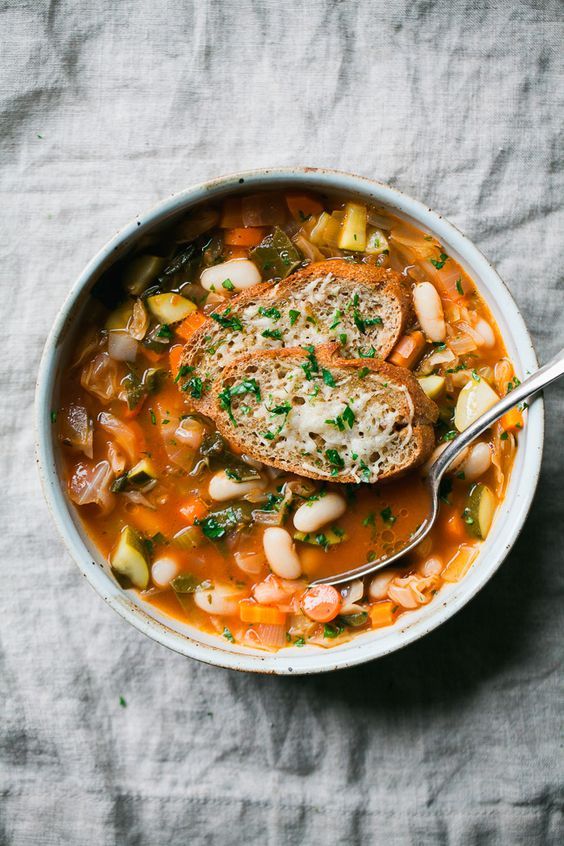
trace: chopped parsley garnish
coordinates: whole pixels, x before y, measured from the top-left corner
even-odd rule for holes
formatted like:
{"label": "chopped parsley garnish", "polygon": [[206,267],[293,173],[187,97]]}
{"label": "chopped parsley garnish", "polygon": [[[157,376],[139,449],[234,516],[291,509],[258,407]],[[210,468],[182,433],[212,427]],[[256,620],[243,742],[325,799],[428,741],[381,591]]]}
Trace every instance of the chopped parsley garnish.
{"label": "chopped parsley garnish", "polygon": [[243,327],[240,319],[237,316],[229,317],[232,308],[228,307],[222,314],[212,313],[211,318],[224,328],[231,329],[234,331],[242,331]]}
{"label": "chopped parsley garnish", "polygon": [[119,705],[124,708],[127,707],[127,703],[124,697],[120,695],[119,700]]}
{"label": "chopped parsley garnish", "polygon": [[171,339],[173,335],[173,331],[168,324],[162,324],[156,333],[156,337],[165,338]]}
{"label": "chopped parsley garnish", "polygon": [[371,526],[375,526],[375,514],[371,512],[362,522],[362,525],[366,527]]}
{"label": "chopped parsley garnish", "polygon": [[341,310],[337,309],[336,310],[334,314],[333,320],[329,328],[331,330],[337,327],[341,322],[340,318],[341,318],[342,314]]}
{"label": "chopped parsley garnish", "polygon": [[461,278],[459,277],[456,282],[455,285],[458,292],[461,296],[464,296],[464,290],[462,284]]}
{"label": "chopped parsley garnish", "polygon": [[326,424],[333,425],[337,427],[339,431],[345,431],[345,426],[341,415],[337,415],[337,418],[326,419],[325,422]]}
{"label": "chopped parsley garnish", "polygon": [[203,383],[201,377],[194,377],[183,385],[181,389],[184,392],[189,392],[191,397],[195,399],[200,399],[202,395],[203,389]]}
{"label": "chopped parsley garnish", "polygon": [[383,324],[382,318],[378,316],[374,318],[367,318],[362,316],[358,310],[359,298],[358,294],[354,294],[353,303],[354,308],[353,313],[353,322],[362,335],[366,333],[366,328],[371,326]]}
{"label": "chopped parsley garnish", "polygon": [[300,312],[296,310],[291,309],[289,312],[290,321],[290,325],[293,326],[296,322],[300,316]]}
{"label": "chopped parsley garnish", "polygon": [[304,638],[303,637],[299,637],[295,640],[294,645],[297,647],[302,647],[304,646],[306,642]]}
{"label": "chopped parsley garnish", "polygon": [[282,335],[280,329],[269,330],[271,329],[266,329],[260,334],[264,338],[268,338],[276,340],[282,340]]}
{"label": "chopped parsley garnish", "polygon": [[248,379],[235,386],[224,388],[218,395],[221,408],[226,411],[232,423],[237,427],[237,424],[232,412],[231,401],[233,397],[250,393],[254,395],[258,402],[261,398],[260,388],[255,379]]}
{"label": "chopped parsley garnish", "polygon": [[278,415],[279,414],[287,414],[291,411],[292,407],[290,403],[283,403],[285,404],[278,405],[271,408],[266,409],[272,414]]}
{"label": "chopped parsley garnish", "polygon": [[232,292],[235,288],[235,287],[233,283],[230,279],[225,279],[222,283],[222,287],[227,290]]}
{"label": "chopped parsley garnish", "polygon": [[449,441],[454,440],[457,436],[458,432],[455,430],[448,430],[442,437],[442,441]]}
{"label": "chopped parsley garnish", "polygon": [[[267,307],[259,306],[258,313],[262,316],[269,318],[275,321],[279,320],[281,316],[280,311],[275,307]],[[290,312],[290,316],[294,313],[299,315],[299,312]]]}
{"label": "chopped parsley garnish", "polygon": [[374,347],[371,347],[366,353],[363,349],[359,348],[358,350],[358,354],[360,358],[369,358],[371,359],[375,357],[375,355],[376,351]]}
{"label": "chopped parsley garnish", "polygon": [[338,475],[338,471],[344,468],[344,460],[336,449],[329,449],[325,451],[325,455],[329,462],[332,466],[331,475]]}
{"label": "chopped parsley garnish", "polygon": [[347,334],[343,333],[338,335],[341,345],[345,346],[347,343]]}
{"label": "chopped parsley garnish", "polygon": [[363,379],[367,376],[370,371],[370,368],[363,366],[359,371],[358,375],[359,379]]}
{"label": "chopped parsley garnish", "polygon": [[230,479],[234,481],[240,482],[241,481],[241,477],[239,473],[236,469],[229,468],[225,468],[225,475]]}
{"label": "chopped parsley garnish", "polygon": [[229,629],[230,628],[224,627],[224,629],[222,633],[222,636],[232,643],[235,642],[234,636],[233,635]]}
{"label": "chopped parsley garnish", "polygon": [[150,418],[152,425],[156,425],[157,423],[156,416],[153,409],[151,408],[149,408],[149,412]]}
{"label": "chopped parsley garnish", "polygon": [[345,422],[351,430],[353,426],[356,419],[353,411],[348,404],[347,404],[343,413],[342,412],[342,417]]}
{"label": "chopped parsley garnish", "polygon": [[504,432],[500,434],[500,439],[505,441],[506,440],[508,439],[508,432]]}
{"label": "chopped parsley garnish", "polygon": [[54,424],[56,423],[57,419],[57,412],[56,410],[52,410],[50,414],[51,423]]}
{"label": "chopped parsley garnish", "polygon": [[322,376],[323,380],[326,385],[331,387],[335,387],[335,381],[333,376],[330,371],[326,369],[322,369]]}
{"label": "chopped parsley garnish", "polygon": [[344,630],[344,626],[338,623],[331,624],[327,623],[324,626],[324,638],[334,639],[340,635]]}
{"label": "chopped parsley garnish", "polygon": [[438,260],[430,259],[431,263],[435,268],[439,270],[443,268],[445,263],[448,258],[448,254],[441,252]]}
{"label": "chopped parsley garnish", "polygon": [[380,514],[384,522],[391,525],[396,522],[397,518],[393,515],[391,507],[388,506],[382,510],[381,510]]}
{"label": "chopped parsley garnish", "polygon": [[186,365],[182,365],[179,369],[174,381],[176,383],[182,378],[186,377],[189,373],[193,372],[194,368]]}
{"label": "chopped parsley garnish", "polygon": [[513,390],[521,384],[520,379],[519,381],[518,377],[514,376],[513,380],[511,382],[507,383],[507,393],[511,392]]}
{"label": "chopped parsley garnish", "polygon": [[465,508],[461,516],[466,524],[471,525],[474,523],[474,519],[469,508]]}
{"label": "chopped parsley garnish", "polygon": [[472,379],[477,382],[479,382],[481,381],[481,377],[480,376],[474,368],[471,372]]}
{"label": "chopped parsley garnish", "polygon": [[308,380],[311,381],[313,374],[319,374],[319,366],[315,354],[314,346],[306,345],[302,347],[307,353],[307,361],[300,365],[301,366]]}

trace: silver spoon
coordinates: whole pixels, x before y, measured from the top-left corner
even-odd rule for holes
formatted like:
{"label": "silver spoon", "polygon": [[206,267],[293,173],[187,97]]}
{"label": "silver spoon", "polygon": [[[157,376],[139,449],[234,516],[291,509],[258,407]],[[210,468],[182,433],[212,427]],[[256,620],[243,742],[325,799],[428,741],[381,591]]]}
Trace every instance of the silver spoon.
{"label": "silver spoon", "polygon": [[439,486],[445,471],[473,440],[500,418],[504,413],[535,394],[554,381],[564,375],[564,350],[561,350],[556,356],[501,399],[491,408],[472,423],[447,446],[429,469],[425,482],[430,501],[430,513],[411,537],[406,545],[389,557],[381,557],[363,565],[332,576],[312,581],[309,586],[323,585],[337,585],[366,576],[391,565],[411,551],[424,539],[434,525],[439,509]]}

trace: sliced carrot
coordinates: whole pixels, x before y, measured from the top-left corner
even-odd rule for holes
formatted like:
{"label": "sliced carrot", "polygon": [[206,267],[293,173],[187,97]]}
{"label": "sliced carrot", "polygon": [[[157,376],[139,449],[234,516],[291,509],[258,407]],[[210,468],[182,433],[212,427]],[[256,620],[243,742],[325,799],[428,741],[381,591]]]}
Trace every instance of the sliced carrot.
{"label": "sliced carrot", "polygon": [[458,541],[468,539],[468,533],[463,518],[456,512],[451,515],[448,518],[443,524],[443,528],[445,535],[449,537],[452,540]]}
{"label": "sliced carrot", "polygon": [[441,572],[441,577],[444,581],[449,583],[458,582],[468,571],[478,553],[478,548],[468,545],[461,545],[457,551],[447,564],[446,568]]}
{"label": "sliced carrot", "polygon": [[208,513],[208,507],[197,495],[193,495],[188,497],[179,510],[182,516],[193,522],[197,519],[201,519]]}
{"label": "sliced carrot", "polygon": [[135,505],[126,511],[128,518],[141,532],[150,537],[160,533],[166,536],[165,526],[161,516],[158,511],[154,511],[146,507],[139,505]]}
{"label": "sliced carrot", "polygon": [[514,407],[503,415],[500,420],[502,428],[506,432],[508,432],[522,429],[524,425],[524,420],[523,415],[517,407]]}
{"label": "sliced carrot", "polygon": [[389,362],[397,366],[401,366],[410,369],[415,365],[422,355],[426,345],[425,337],[421,331],[417,330],[409,334],[403,336],[397,343],[389,357]]}
{"label": "sliced carrot", "polygon": [[297,222],[302,223],[314,215],[320,215],[323,211],[323,205],[317,200],[309,195],[301,194],[287,194],[285,198],[289,211]]}
{"label": "sliced carrot", "polygon": [[234,197],[236,198],[229,198],[224,201],[222,208],[219,226],[224,229],[231,229],[241,227],[243,226],[241,198]]}
{"label": "sliced carrot", "polygon": [[317,585],[307,590],[302,600],[302,609],[307,616],[311,619],[318,622],[328,622],[336,617],[339,611],[341,603],[341,596],[337,590],[332,586],[328,585]]}
{"label": "sliced carrot", "polygon": [[178,344],[171,347],[169,351],[169,356],[170,370],[174,378],[176,378],[178,374],[180,367],[180,362],[182,357],[183,349],[184,348],[182,344]]}
{"label": "sliced carrot", "polygon": [[162,353],[155,352],[147,347],[140,345],[141,351],[145,358],[154,363],[159,362],[162,358]]}
{"label": "sliced carrot", "polygon": [[284,625],[286,621],[286,614],[275,607],[260,605],[252,600],[244,600],[239,603],[239,608],[240,618],[242,622],[269,625]]}
{"label": "sliced carrot", "polygon": [[394,608],[397,608],[394,603],[388,600],[384,600],[373,605],[369,608],[369,614],[371,621],[372,627],[375,628],[390,626],[394,623]]}
{"label": "sliced carrot", "polygon": [[229,246],[242,246],[249,247],[256,246],[261,243],[267,231],[267,228],[257,227],[236,227],[225,232],[224,239],[224,243]]}
{"label": "sliced carrot", "polygon": [[178,336],[187,341],[194,333],[205,321],[205,316],[199,311],[195,311],[186,317],[180,324],[175,327],[175,331]]}

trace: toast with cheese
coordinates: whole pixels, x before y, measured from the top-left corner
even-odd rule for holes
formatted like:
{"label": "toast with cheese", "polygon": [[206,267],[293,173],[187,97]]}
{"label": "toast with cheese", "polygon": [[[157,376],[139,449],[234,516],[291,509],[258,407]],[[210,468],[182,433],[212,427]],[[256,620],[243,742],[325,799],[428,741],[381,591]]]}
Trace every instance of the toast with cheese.
{"label": "toast with cheese", "polygon": [[342,358],[339,349],[330,344],[315,348],[263,351],[241,356],[225,367],[213,386],[209,413],[220,432],[234,448],[268,465],[307,477],[345,483],[358,482],[371,483],[400,476],[424,462],[435,445],[433,425],[438,417],[438,407],[425,394],[410,371],[374,359],[352,360]]}
{"label": "toast with cheese", "polygon": [[198,390],[191,393],[195,406],[205,414],[209,408],[211,384],[237,356],[260,351],[321,344],[331,341],[341,344],[343,356],[352,359],[363,357],[385,359],[403,332],[411,314],[411,300],[408,288],[400,275],[388,269],[341,260],[329,260],[312,264],[276,284],[262,283],[226,301],[214,310],[186,344],[181,363],[192,384],[198,384]]}

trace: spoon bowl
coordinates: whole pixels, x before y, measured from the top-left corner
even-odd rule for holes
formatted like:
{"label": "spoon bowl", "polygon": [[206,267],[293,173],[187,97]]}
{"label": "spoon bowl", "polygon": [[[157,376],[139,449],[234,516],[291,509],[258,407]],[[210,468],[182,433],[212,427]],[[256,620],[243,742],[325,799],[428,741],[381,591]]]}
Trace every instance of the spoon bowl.
{"label": "spoon bowl", "polygon": [[564,375],[564,350],[561,350],[557,355],[502,398],[487,411],[475,419],[454,439],[446,447],[430,467],[424,481],[429,498],[429,513],[409,539],[408,543],[391,555],[378,558],[365,564],[328,577],[312,581],[310,587],[321,585],[338,585],[366,576],[390,566],[413,550],[428,534],[436,521],[439,511],[439,501],[440,485],[445,472],[475,439],[508,411],[536,394],[551,383]]}

